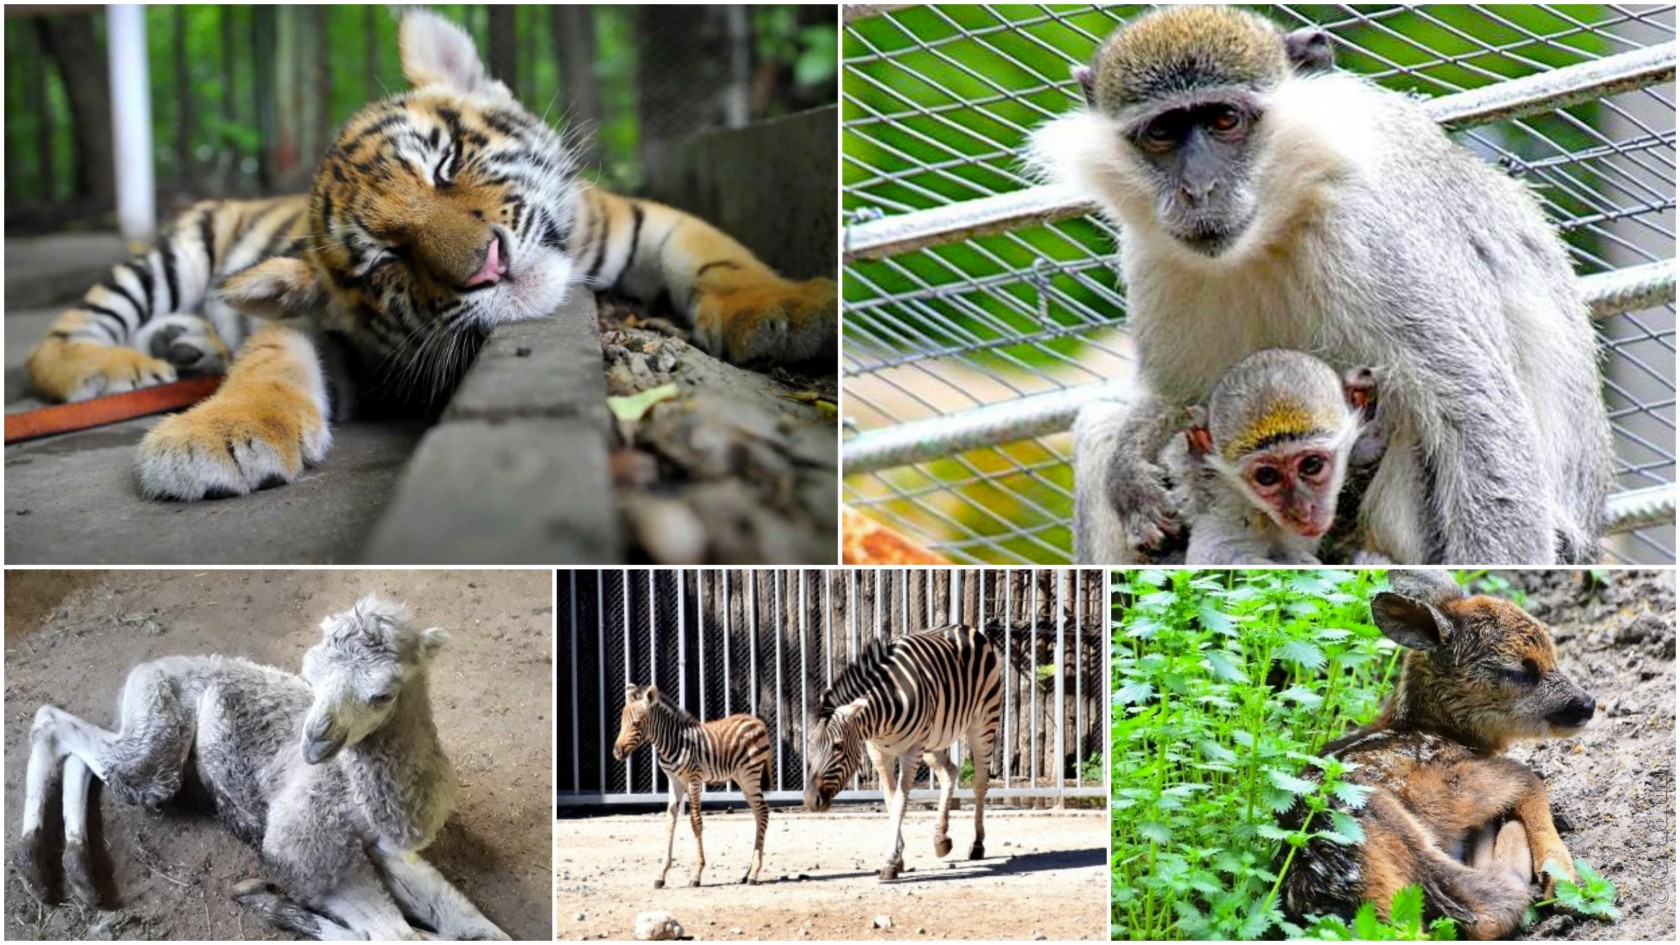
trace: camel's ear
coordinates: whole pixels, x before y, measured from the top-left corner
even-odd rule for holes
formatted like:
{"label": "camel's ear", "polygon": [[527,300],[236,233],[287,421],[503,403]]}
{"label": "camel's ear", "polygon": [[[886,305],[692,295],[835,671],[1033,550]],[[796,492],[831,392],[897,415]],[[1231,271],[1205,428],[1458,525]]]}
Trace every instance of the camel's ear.
{"label": "camel's ear", "polygon": [[440,628],[433,627],[423,631],[421,635],[421,651],[423,659],[428,660],[435,656],[450,639],[448,632]]}
{"label": "camel's ear", "polygon": [[643,694],[644,701],[647,705],[651,706],[658,702],[659,698],[659,692],[656,686],[649,685]]}
{"label": "camel's ear", "polygon": [[327,290],[308,263],[301,259],[288,257],[273,257],[229,275],[220,285],[218,293],[226,304],[250,316],[277,320],[319,314],[328,302]]}

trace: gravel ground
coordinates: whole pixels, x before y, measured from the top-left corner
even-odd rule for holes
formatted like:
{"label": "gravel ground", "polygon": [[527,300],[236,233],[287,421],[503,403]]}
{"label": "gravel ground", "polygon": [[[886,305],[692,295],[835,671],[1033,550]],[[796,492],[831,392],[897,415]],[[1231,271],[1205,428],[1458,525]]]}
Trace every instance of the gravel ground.
{"label": "gravel ground", "polygon": [[[458,771],[456,810],[425,857],[515,939],[546,940],[551,934],[550,866],[552,703],[551,572],[180,571],[7,572],[5,654],[6,845],[15,850],[32,713],[46,702],[109,726],[120,685],[134,663],[170,654],[222,653],[296,670],[303,652],[318,639],[317,621],[372,589],[409,602],[419,619],[453,632],[430,674],[433,706],[442,741]],[[39,903],[7,860],[4,935],[8,941],[68,939],[232,940],[286,938],[228,898],[234,883],[263,873],[255,853],[223,829],[205,809],[180,802],[158,814],[127,805],[97,789],[92,846],[105,849],[112,911]]]}
{"label": "gravel ground", "polygon": [[1596,718],[1575,738],[1514,748],[1511,755],[1533,767],[1545,780],[1562,836],[1573,857],[1585,859],[1619,887],[1622,922],[1612,924],[1561,914],[1550,915],[1525,933],[1528,939],[1675,941],[1676,923],[1675,874],[1675,572],[1615,570],[1586,573],[1560,570],[1507,575],[1526,594],[1525,607],[1554,630],[1562,666],[1598,700]]}
{"label": "gravel ground", "polygon": [[971,813],[952,811],[953,854],[942,862],[932,854],[932,808],[913,804],[904,826],[906,874],[886,884],[876,878],[889,833],[884,813],[875,805],[820,816],[780,805],[772,809],[760,886],[739,885],[752,853],[754,824],[746,810],[705,810],[704,831],[708,863],[702,888],[687,887],[694,861],[694,842],[685,816],[677,824],[675,860],[665,889],[652,888],[665,846],[665,813],[566,818],[557,823],[555,873],[557,939],[632,939],[638,914],[651,910],[669,910],[692,938],[779,941],[856,940],[1086,940],[1107,936],[1107,812],[1027,812],[987,809],[987,859],[961,860],[972,837]]}

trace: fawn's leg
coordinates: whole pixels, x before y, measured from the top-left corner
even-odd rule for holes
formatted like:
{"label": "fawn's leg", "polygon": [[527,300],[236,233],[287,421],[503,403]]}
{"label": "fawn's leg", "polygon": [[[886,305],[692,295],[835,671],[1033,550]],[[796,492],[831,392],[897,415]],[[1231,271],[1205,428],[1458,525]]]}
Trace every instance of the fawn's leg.
{"label": "fawn's leg", "polygon": [[953,762],[947,750],[924,752],[923,758],[936,775],[940,788],[940,792],[934,839],[935,856],[942,857],[948,854],[953,847],[948,835],[949,811],[958,775],[957,765]]}
{"label": "fawn's leg", "polygon": [[1364,882],[1364,898],[1374,902],[1378,914],[1386,920],[1394,894],[1406,886],[1416,884],[1423,888],[1426,920],[1443,915],[1455,919],[1466,937],[1483,941],[1503,937],[1518,926],[1529,903],[1529,886],[1504,869],[1478,869],[1459,862],[1436,846],[1432,835],[1426,833],[1411,812],[1391,793],[1380,790],[1371,797],[1361,821],[1367,836],[1361,855],[1360,875]]}

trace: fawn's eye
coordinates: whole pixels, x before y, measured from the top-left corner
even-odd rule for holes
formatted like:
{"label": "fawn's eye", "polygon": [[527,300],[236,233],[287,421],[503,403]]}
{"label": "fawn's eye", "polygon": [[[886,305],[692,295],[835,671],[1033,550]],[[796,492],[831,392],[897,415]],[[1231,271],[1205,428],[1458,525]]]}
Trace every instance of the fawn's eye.
{"label": "fawn's eye", "polygon": [[1503,676],[1512,683],[1523,685],[1533,685],[1538,682],[1539,676],[1537,664],[1531,659],[1525,659],[1521,665],[1516,667],[1506,667],[1501,671]]}

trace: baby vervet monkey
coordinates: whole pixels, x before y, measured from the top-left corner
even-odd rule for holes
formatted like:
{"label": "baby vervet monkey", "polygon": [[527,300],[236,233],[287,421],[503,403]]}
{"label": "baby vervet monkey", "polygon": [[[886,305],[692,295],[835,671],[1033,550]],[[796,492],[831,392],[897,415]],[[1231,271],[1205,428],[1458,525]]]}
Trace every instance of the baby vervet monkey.
{"label": "baby vervet monkey", "polygon": [[[1386,448],[1386,429],[1376,415],[1376,377],[1371,368],[1355,368],[1342,377],[1320,359],[1301,352],[1271,349],[1246,356],[1222,375],[1204,404],[1189,407],[1190,423],[1154,457],[1171,485],[1169,495],[1179,527],[1175,531],[1185,564],[1319,563],[1321,557],[1381,564],[1383,556],[1364,551],[1357,513],[1360,498]],[[1125,424],[1114,422],[1129,406],[1101,401],[1083,408],[1075,425],[1075,561],[1088,564],[1168,563],[1179,557],[1169,546],[1160,556],[1140,557],[1127,540],[1117,496],[1106,478],[1124,451],[1148,448],[1121,435]]]}
{"label": "baby vervet monkey", "polygon": [[[1380,459],[1387,443],[1376,417],[1376,379],[1372,369],[1360,366],[1341,377],[1320,359],[1298,351],[1264,350],[1242,359],[1219,379],[1205,404],[1190,408],[1191,424],[1183,437],[1170,443],[1162,461],[1176,481],[1176,500],[1190,533],[1185,558],[1187,565],[1319,564],[1321,544],[1336,524],[1339,504],[1347,515],[1356,514],[1357,502],[1339,503],[1352,470],[1370,471]],[[1360,553],[1358,563],[1375,563]]]}

